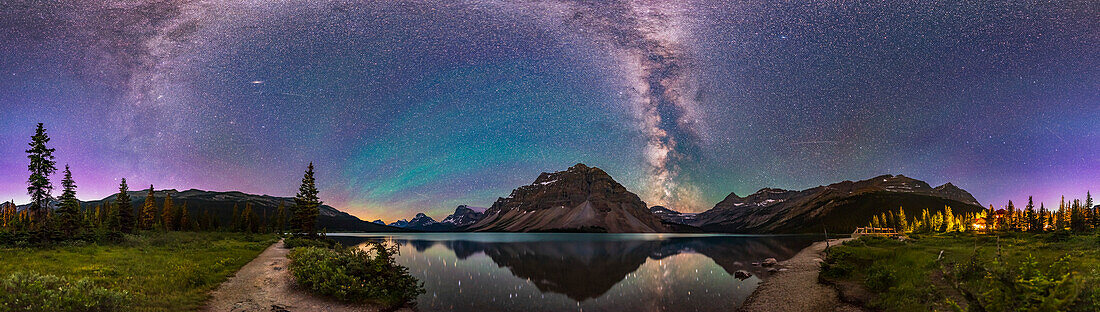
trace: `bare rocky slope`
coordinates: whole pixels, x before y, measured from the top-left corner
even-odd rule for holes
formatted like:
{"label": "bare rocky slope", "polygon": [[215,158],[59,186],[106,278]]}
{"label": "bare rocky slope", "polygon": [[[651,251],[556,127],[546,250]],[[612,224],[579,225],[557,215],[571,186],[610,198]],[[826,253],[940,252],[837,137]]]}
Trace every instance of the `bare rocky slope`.
{"label": "bare rocky slope", "polygon": [[665,232],[670,230],[659,218],[649,211],[646,204],[636,195],[630,192],[601,169],[578,163],[567,170],[553,173],[542,173],[532,184],[518,187],[507,197],[498,199],[484,214],[482,219],[466,228],[472,231],[530,232],[608,232],[612,233]]}

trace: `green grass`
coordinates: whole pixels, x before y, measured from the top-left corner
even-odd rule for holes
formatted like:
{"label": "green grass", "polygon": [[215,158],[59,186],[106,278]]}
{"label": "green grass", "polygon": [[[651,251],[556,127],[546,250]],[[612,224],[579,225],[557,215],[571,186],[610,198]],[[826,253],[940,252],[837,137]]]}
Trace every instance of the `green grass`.
{"label": "green grass", "polygon": [[[1018,310],[1045,311],[1061,310],[1080,311],[1096,311],[1100,309],[1100,236],[1088,235],[1009,233],[1001,235],[948,234],[932,236],[915,236],[907,242],[871,237],[849,242],[832,250],[821,274],[824,281],[853,283],[871,294],[866,306],[887,311],[977,311],[978,304],[988,311]],[[1069,297],[1069,302],[1058,301]]]}
{"label": "green grass", "polygon": [[16,272],[32,272],[53,275],[74,280],[86,279],[92,282],[95,286],[128,292],[131,296],[129,304],[137,311],[184,311],[198,309],[210,292],[277,239],[272,235],[202,232],[148,232],[140,235],[128,235],[119,243],[106,245],[92,244],[61,245],[46,247],[20,248],[0,248],[0,276],[7,276]]}

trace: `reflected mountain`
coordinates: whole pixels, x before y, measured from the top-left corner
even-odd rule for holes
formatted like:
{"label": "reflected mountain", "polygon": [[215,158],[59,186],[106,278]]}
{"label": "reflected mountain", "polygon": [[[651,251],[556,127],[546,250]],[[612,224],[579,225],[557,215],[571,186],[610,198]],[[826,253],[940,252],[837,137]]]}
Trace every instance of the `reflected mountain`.
{"label": "reflected mountain", "polygon": [[[745,270],[763,278],[769,275],[765,268],[750,265],[771,257],[783,260],[791,257],[803,248],[810,245],[816,237],[796,236],[770,237],[715,236],[672,237],[656,239],[592,239],[586,236],[580,236],[574,239],[511,241],[438,240],[434,239],[409,239],[393,238],[389,240],[403,247],[410,246],[421,253],[435,245],[441,245],[454,252],[457,259],[462,260],[479,253],[485,253],[499,267],[507,268],[515,277],[528,280],[544,293],[549,292],[563,294],[578,302],[602,296],[650,259],[659,260],[683,253],[695,253],[707,256],[730,275],[737,270]],[[345,245],[358,245],[368,240],[384,240],[380,237],[333,237]]]}

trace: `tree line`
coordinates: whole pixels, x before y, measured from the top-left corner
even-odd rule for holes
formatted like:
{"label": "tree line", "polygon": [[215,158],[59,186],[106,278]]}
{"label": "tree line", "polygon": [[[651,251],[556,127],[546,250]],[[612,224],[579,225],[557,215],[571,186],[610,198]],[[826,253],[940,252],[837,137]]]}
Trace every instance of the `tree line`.
{"label": "tree line", "polygon": [[1065,231],[1082,233],[1100,230],[1100,206],[1095,206],[1091,193],[1087,191],[1085,201],[1077,199],[1067,202],[1063,195],[1058,210],[1048,210],[1042,202],[1037,210],[1031,196],[1023,209],[1017,209],[1011,200],[1003,209],[995,209],[992,204],[985,210],[979,213],[961,214],[953,214],[951,207],[947,206],[942,210],[931,214],[928,209],[922,210],[921,215],[910,218],[905,215],[904,209],[900,209],[896,212],[890,211],[873,216],[870,227],[893,228],[900,232],[913,233],[974,232],[1061,232]]}
{"label": "tree line", "polygon": [[54,187],[49,178],[57,171],[53,148],[47,147],[50,140],[42,123],[38,125],[26,151],[29,162],[28,193],[31,203],[21,211],[13,201],[0,204],[0,243],[19,241],[36,242],[79,239],[91,239],[95,240],[146,231],[233,231],[257,233],[283,233],[290,232],[313,236],[317,234],[316,223],[321,203],[315,183],[313,163],[309,164],[293,204],[289,207],[281,203],[272,215],[255,211],[252,202],[234,204],[230,224],[219,224],[217,213],[208,209],[197,211],[188,208],[186,201],[177,205],[168,191],[164,191],[164,199],[158,205],[153,187],[149,187],[141,206],[134,207],[125,178],[121,179],[115,201],[105,200],[94,205],[82,205],[76,196],[77,185],[72,176],[71,168],[65,164],[61,183],[62,189],[61,195],[56,199],[51,196]]}

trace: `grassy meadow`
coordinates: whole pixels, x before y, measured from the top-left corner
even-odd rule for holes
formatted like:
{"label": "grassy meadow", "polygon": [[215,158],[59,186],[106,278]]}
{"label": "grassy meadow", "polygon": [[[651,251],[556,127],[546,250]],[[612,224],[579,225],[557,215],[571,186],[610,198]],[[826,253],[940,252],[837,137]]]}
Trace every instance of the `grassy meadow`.
{"label": "grassy meadow", "polygon": [[0,278],[19,272],[54,275],[73,281],[85,279],[94,286],[128,293],[127,306],[139,311],[184,311],[195,310],[201,306],[207,294],[276,240],[276,235],[218,232],[153,232],[124,236],[120,242],[108,244],[80,243],[60,243],[46,247],[8,248],[0,246]]}
{"label": "grassy meadow", "polygon": [[1100,234],[1072,234],[1061,232],[1040,234],[1022,233],[1009,233],[994,235],[955,234],[915,235],[908,241],[871,237],[858,239],[832,249],[820,276],[824,282],[836,284],[845,299],[873,308],[892,311],[1100,311]]}

